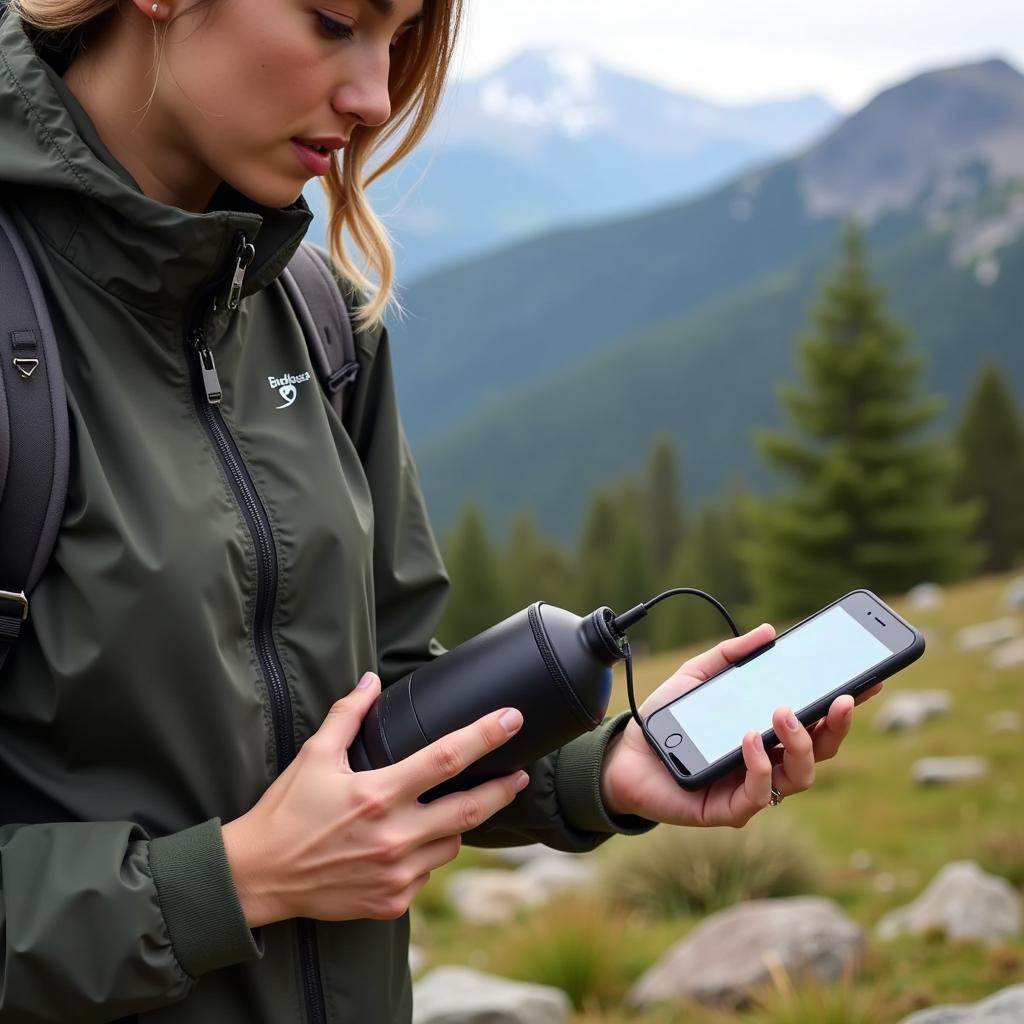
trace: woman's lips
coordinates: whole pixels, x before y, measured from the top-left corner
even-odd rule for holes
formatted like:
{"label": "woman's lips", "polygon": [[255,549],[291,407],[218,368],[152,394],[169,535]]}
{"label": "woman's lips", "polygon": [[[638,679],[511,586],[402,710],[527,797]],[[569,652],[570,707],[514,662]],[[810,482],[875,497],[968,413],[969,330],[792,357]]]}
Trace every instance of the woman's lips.
{"label": "woman's lips", "polygon": [[322,151],[297,139],[293,138],[291,142],[299,160],[307,171],[314,176],[323,176],[329,172],[332,162],[332,151]]}

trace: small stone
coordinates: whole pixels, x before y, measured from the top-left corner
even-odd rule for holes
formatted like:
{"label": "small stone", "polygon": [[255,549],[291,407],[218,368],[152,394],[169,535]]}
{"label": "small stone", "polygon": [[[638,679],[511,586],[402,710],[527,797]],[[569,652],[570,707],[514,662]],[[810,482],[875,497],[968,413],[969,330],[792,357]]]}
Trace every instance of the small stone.
{"label": "small stone", "polygon": [[557,859],[574,860],[579,859],[579,855],[553,849],[542,844],[538,843],[522,846],[487,849],[487,853],[515,866],[521,866],[536,860],[550,860]]}
{"label": "small stone", "polygon": [[920,759],[913,764],[912,771],[913,781],[919,785],[936,785],[976,781],[986,778],[989,769],[988,761],[980,757],[928,757]]}
{"label": "small stone", "polygon": [[997,646],[993,651],[990,659],[993,667],[1001,670],[1024,667],[1024,639],[1016,639]]}
{"label": "small stone", "polygon": [[1003,606],[1008,611],[1024,611],[1024,576],[1014,578],[1007,587],[1004,593],[1003,600]]}
{"label": "small stone", "polygon": [[989,733],[994,734],[1017,732],[1021,730],[1021,714],[1014,710],[1001,710],[991,713],[986,720],[986,726]]}
{"label": "small stone", "polygon": [[549,896],[562,891],[576,890],[590,886],[594,880],[594,869],[591,862],[577,857],[556,857],[531,860],[515,873],[538,887]]}
{"label": "small stone", "polygon": [[947,691],[937,690],[923,690],[921,691],[902,691],[891,694],[876,714],[874,721],[875,728],[882,732],[898,731],[914,727],[931,718],[948,713],[952,706],[952,697]]}
{"label": "small stone", "polygon": [[438,968],[428,973],[413,988],[413,1024],[567,1024],[571,1011],[570,1001],[564,992],[552,987],[514,981],[476,971],[466,967],[449,966]]}
{"label": "small stone", "polygon": [[870,851],[859,849],[852,852],[849,859],[850,866],[854,869],[860,871],[867,871],[874,865],[874,859]]}
{"label": "small stone", "polygon": [[861,929],[845,916],[837,904],[828,899],[806,896],[748,901],[712,915],[672,948],[638,980],[626,998],[631,1005],[641,1007],[682,998],[734,1005],[744,1000],[752,990],[769,982],[775,972],[781,969],[791,977],[812,975],[822,981],[832,981],[847,975],[857,964],[865,941]]}
{"label": "small stone", "polygon": [[881,872],[873,879],[873,885],[876,891],[883,893],[887,893],[891,892],[895,889],[896,883],[895,875],[889,872]]}
{"label": "small stone", "polygon": [[956,634],[956,645],[962,651],[972,651],[990,648],[1019,636],[1021,632],[1021,620],[1015,617],[1004,617],[1004,618],[963,628]]}
{"label": "small stone", "polygon": [[1016,985],[998,992],[976,1004],[950,1005],[935,1007],[916,1012],[903,1019],[899,1024],[1020,1024],[1024,1019],[1024,985]]}
{"label": "small stone", "polygon": [[907,595],[907,603],[913,610],[925,610],[937,607],[942,604],[945,595],[942,587],[933,583],[921,583],[910,590]]}
{"label": "small stone", "polygon": [[906,906],[892,911],[882,917],[877,926],[878,937],[887,940],[906,933],[918,935],[939,930],[950,940],[972,939],[995,942],[1018,936],[1021,930],[1021,897],[1006,879],[986,873],[973,861],[961,861],[947,864],[918,898]]}
{"label": "small stone", "polygon": [[410,943],[409,950],[409,961],[410,973],[415,976],[421,973],[426,964],[427,957],[425,952],[422,948]]}
{"label": "small stone", "polygon": [[467,869],[453,874],[448,881],[447,892],[457,914],[462,921],[478,924],[503,924],[515,919],[522,910],[542,906],[547,900],[547,892],[535,882],[515,871],[484,869]]}

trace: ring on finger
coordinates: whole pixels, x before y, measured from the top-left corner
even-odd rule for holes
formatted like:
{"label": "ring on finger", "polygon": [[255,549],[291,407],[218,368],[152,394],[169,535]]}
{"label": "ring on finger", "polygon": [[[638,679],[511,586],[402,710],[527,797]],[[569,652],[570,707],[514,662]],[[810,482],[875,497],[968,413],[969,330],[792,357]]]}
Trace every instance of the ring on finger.
{"label": "ring on finger", "polygon": [[781,793],[777,787],[773,786],[772,785],[769,802],[769,806],[775,807],[782,803],[783,797]]}

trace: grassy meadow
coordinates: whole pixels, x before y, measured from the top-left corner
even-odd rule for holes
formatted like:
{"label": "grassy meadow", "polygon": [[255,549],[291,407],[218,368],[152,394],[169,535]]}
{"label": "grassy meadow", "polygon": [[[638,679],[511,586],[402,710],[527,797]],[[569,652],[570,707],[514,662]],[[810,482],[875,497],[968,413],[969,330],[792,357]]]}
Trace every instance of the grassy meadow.
{"label": "grassy meadow", "polygon": [[[970,858],[1024,888],[1024,732],[989,733],[985,721],[993,712],[1012,709],[1024,714],[1024,668],[998,670],[990,667],[991,651],[959,652],[953,640],[961,627],[1006,616],[1001,600],[1012,576],[983,578],[948,590],[945,601],[933,609],[911,611],[898,599],[891,603],[927,634],[928,650],[919,662],[887,683],[882,695],[857,710],[853,732],[837,759],[821,766],[814,789],[765,812],[744,830],[677,831],[682,856],[656,867],[633,858],[642,840],[615,837],[590,856],[601,871],[612,872],[625,860],[628,870],[655,872],[651,886],[689,884],[661,874],[686,871],[686,844],[701,863],[729,860],[721,902],[744,890],[744,871],[751,875],[750,891],[767,895],[791,893],[796,876],[807,891],[830,897],[867,931],[867,951],[856,974],[831,987],[808,985],[779,974],[754,1003],[736,1012],[679,1004],[641,1013],[627,1011],[622,998],[635,979],[703,918],[715,899],[675,902],[662,914],[612,899],[612,885],[598,885],[590,895],[564,897],[501,928],[468,925],[456,919],[445,895],[445,877],[462,867],[504,864],[484,851],[465,849],[455,863],[435,874],[414,905],[413,940],[426,951],[428,967],[457,962],[502,975],[556,985],[569,992],[578,1011],[573,1024],[663,1024],[672,1020],[719,1024],[892,1024],[914,1010],[937,1003],[974,1001],[1008,985],[1024,982],[1024,938],[994,946],[946,940],[941,933],[883,943],[873,937],[873,927],[884,912],[912,901],[948,861]],[[953,711],[906,732],[882,734],[871,723],[887,691],[936,688],[952,693]],[[922,789],[911,782],[911,764],[920,757],[984,755],[991,769],[986,781]],[[636,662],[638,695],[648,694],[692,652],[681,650]],[[776,889],[761,878],[772,857],[780,864]],[[616,681],[613,710],[626,706],[621,672]]]}

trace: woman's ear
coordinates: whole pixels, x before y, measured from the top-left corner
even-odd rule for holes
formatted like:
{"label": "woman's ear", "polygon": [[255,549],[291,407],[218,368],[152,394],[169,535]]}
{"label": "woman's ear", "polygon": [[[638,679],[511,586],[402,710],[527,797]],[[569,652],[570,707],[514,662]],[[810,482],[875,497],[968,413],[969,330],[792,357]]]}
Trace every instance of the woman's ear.
{"label": "woman's ear", "polygon": [[148,19],[158,22],[164,22],[170,17],[171,11],[171,4],[164,0],[132,0],[133,6],[143,15]]}

